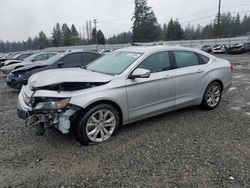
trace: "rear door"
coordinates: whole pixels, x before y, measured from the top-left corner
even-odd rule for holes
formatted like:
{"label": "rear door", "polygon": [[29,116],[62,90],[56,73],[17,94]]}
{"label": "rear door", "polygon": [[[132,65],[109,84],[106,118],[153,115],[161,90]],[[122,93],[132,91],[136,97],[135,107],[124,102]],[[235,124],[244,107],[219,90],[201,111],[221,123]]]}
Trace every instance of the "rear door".
{"label": "rear door", "polygon": [[[173,51],[172,53],[174,62],[175,64],[175,68],[171,75],[176,87],[176,104],[178,108],[178,106],[195,104],[200,98],[201,97],[205,82],[204,77],[204,76],[206,72],[206,65],[205,58],[203,61],[199,55],[193,52],[189,51]],[[206,58],[208,62],[210,58],[203,57]]]}
{"label": "rear door", "polygon": [[175,103],[175,86],[169,74],[171,74],[171,65],[169,55],[169,53],[165,51],[159,52],[153,54],[149,56],[140,63],[136,68],[141,68],[146,69],[151,71],[150,78],[144,78],[126,79],[127,96],[129,109],[129,117],[130,121],[136,120],[146,116],[150,116],[174,107]]}

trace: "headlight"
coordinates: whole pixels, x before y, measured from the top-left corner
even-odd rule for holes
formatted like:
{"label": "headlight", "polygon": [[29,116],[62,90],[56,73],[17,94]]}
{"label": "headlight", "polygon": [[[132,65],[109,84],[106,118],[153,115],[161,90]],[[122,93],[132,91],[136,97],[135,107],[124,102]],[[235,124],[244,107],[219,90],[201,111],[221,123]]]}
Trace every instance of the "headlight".
{"label": "headlight", "polygon": [[19,78],[23,77],[26,73],[27,72],[20,72],[18,75]]}
{"label": "headlight", "polygon": [[71,98],[69,98],[65,99],[56,101],[43,102],[39,102],[35,107],[34,109],[37,110],[61,110],[67,107],[69,103],[70,99]]}

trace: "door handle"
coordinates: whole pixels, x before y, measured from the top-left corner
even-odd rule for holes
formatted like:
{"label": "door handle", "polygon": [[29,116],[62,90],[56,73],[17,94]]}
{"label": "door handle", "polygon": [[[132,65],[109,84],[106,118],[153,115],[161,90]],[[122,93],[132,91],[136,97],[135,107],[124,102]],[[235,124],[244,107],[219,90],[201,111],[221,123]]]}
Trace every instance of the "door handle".
{"label": "door handle", "polygon": [[205,71],[201,69],[199,69],[195,72],[199,73],[203,73]]}

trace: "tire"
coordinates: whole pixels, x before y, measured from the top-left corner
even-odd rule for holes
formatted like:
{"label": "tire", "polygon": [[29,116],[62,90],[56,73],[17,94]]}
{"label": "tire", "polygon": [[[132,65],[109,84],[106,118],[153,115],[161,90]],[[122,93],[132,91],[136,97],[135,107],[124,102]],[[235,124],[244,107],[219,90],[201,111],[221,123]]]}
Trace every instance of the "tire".
{"label": "tire", "polygon": [[[120,126],[120,117],[118,111],[112,106],[108,104],[101,104],[93,107],[87,111],[79,121],[79,122],[74,131],[76,140],[81,144],[85,145],[89,145],[89,143],[99,143],[103,142],[107,140],[111,137],[115,135]],[[104,116],[100,116],[101,113]],[[105,122],[105,118],[107,118],[106,120]]]}
{"label": "tire", "polygon": [[212,110],[216,108],[219,104],[221,99],[222,89],[221,85],[217,81],[210,83],[206,89],[203,97],[202,104],[203,107],[208,110]]}

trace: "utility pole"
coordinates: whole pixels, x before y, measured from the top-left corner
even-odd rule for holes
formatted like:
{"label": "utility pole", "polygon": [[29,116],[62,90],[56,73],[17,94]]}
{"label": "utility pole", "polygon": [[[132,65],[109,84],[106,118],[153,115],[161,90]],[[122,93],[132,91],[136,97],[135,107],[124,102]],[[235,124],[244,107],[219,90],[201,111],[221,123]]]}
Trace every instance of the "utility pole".
{"label": "utility pole", "polygon": [[217,19],[217,36],[219,39],[220,33],[220,27],[221,13],[221,0],[219,0],[218,14]]}
{"label": "utility pole", "polygon": [[93,20],[95,27],[96,34],[95,39],[96,49],[98,52],[97,45],[97,28],[96,23],[97,25],[97,19],[94,19],[94,22]]}

